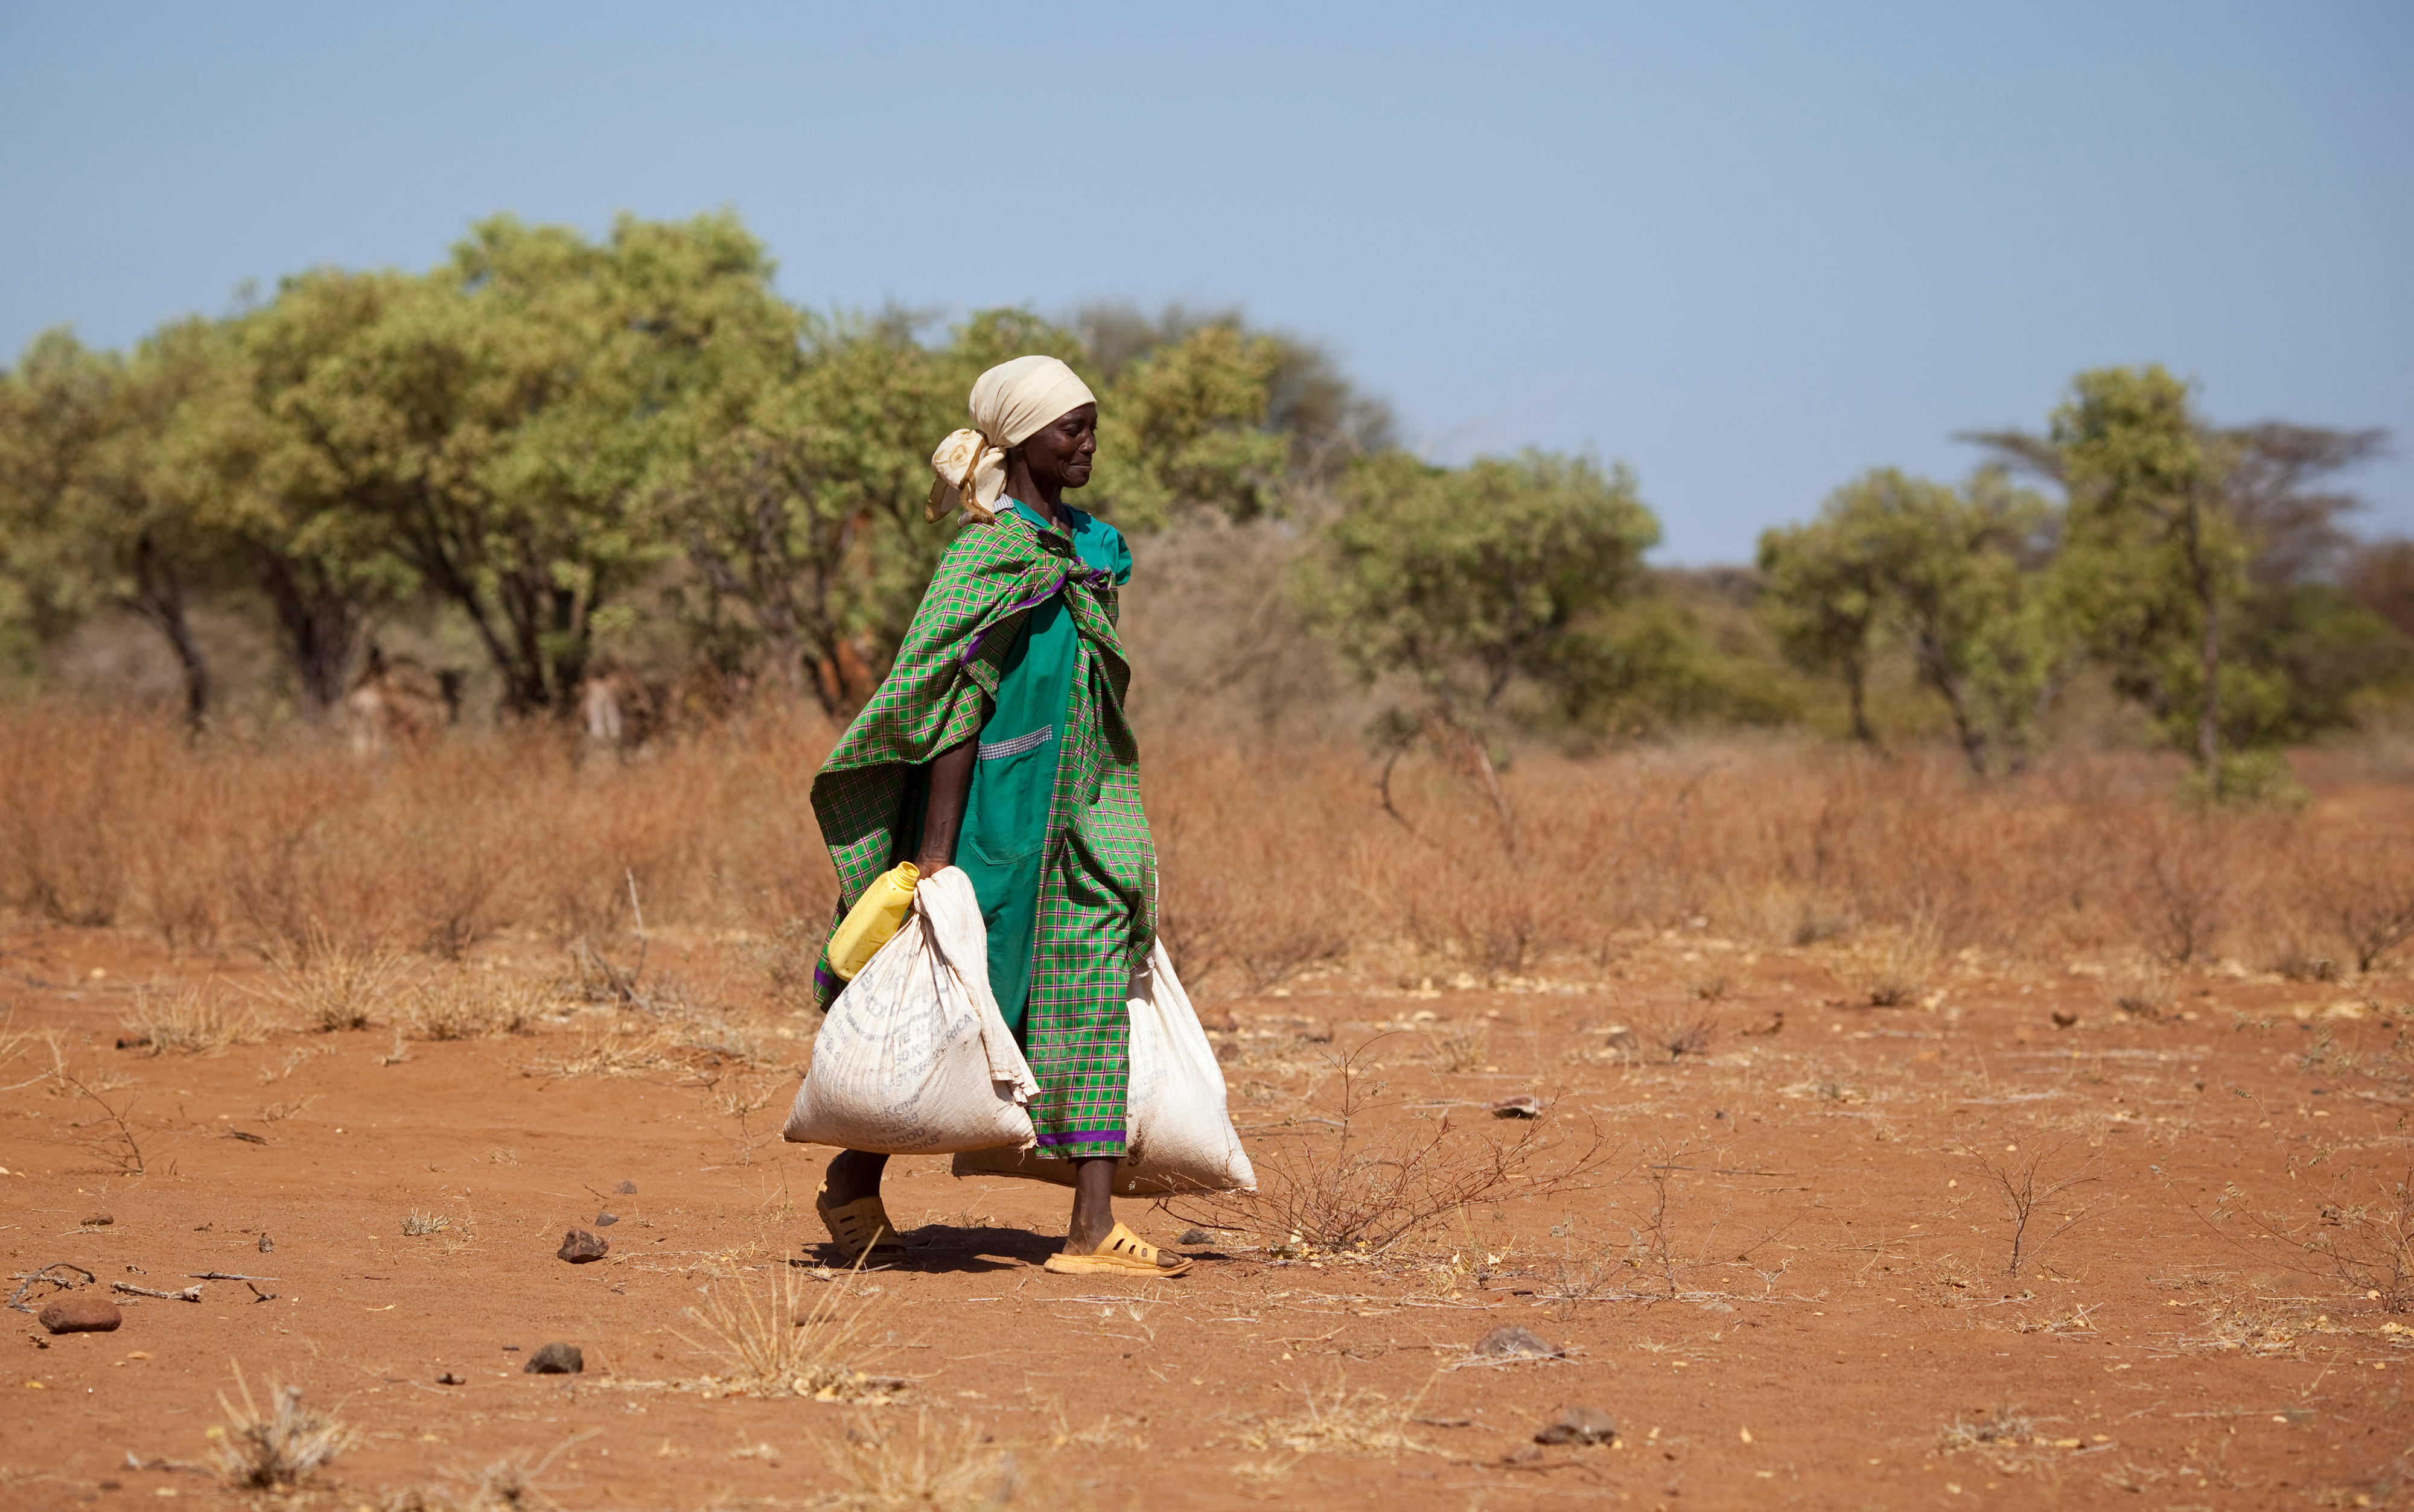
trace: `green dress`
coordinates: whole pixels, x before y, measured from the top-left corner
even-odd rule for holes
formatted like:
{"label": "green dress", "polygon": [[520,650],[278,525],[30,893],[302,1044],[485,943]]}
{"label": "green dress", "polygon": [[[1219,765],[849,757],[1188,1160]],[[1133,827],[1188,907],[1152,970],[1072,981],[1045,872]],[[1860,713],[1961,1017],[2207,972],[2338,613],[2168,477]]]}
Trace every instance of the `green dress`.
{"label": "green dress", "polygon": [[[1042,867],[1080,641],[1080,631],[1058,594],[1032,610],[1003,666],[988,716],[980,728],[976,759],[954,859],[973,882],[987,929],[990,983],[1004,1016],[1019,1043],[1028,1047],[1027,1014],[1032,982]],[[1081,511],[1066,508],[1073,524],[1068,534],[1029,505],[1008,500],[1017,515],[1043,536],[1066,537],[1080,562],[1108,573],[1118,589],[1129,581],[1131,559],[1119,530]]]}
{"label": "green dress", "polygon": [[[916,852],[929,761],[969,737],[980,741],[955,861],[971,877],[988,926],[991,985],[1041,1087],[1032,1116],[1043,1156],[1121,1156],[1128,1065],[1128,986],[1155,940],[1154,852],[1139,796],[1136,746],[1122,709],[1129,674],[1115,626],[1118,588],[1129,578],[1129,554],[1115,528],[1072,509],[1070,532],[1018,504],[991,522],[967,525],[943,556],[889,674],[826,762],[812,796],[841,886],[834,925],[881,871]],[[825,1006],[841,988],[824,959],[816,986]]]}

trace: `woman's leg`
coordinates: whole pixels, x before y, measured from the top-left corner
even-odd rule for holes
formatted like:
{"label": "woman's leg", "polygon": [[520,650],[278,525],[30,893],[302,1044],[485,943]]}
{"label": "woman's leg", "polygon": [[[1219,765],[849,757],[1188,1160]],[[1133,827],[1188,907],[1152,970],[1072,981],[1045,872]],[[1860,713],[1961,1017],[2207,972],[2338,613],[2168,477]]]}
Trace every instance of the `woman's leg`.
{"label": "woman's leg", "polygon": [[1095,1253],[1107,1239],[1115,1223],[1112,1209],[1112,1186],[1117,1159],[1110,1157],[1077,1159],[1074,1204],[1067,1232],[1067,1251],[1080,1255]]}
{"label": "woman's leg", "polygon": [[847,1150],[834,1157],[827,1169],[825,1180],[831,1206],[842,1206],[879,1193],[881,1178],[888,1159],[887,1155]]}
{"label": "woman's leg", "polygon": [[[1079,1257],[1100,1257],[1117,1226],[1111,1207],[1116,1158],[1099,1157],[1076,1160],[1074,1204],[1064,1251],[1045,1263],[1051,1271],[1099,1267],[1099,1260]],[[1132,1236],[1113,1253],[1144,1266],[1153,1255],[1157,1274],[1170,1278],[1185,1274],[1192,1267],[1189,1258],[1159,1252]],[[1117,1266],[1126,1275],[1132,1270]]]}

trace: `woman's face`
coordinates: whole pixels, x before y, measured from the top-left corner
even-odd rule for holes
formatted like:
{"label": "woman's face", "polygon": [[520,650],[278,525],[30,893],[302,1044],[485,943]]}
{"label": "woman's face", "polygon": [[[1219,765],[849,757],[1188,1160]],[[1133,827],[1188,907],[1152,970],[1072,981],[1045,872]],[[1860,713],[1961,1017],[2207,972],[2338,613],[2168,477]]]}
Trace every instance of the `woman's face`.
{"label": "woman's face", "polygon": [[1075,408],[1027,437],[1020,446],[1035,482],[1060,490],[1082,488],[1090,479],[1096,440],[1097,406],[1093,402]]}

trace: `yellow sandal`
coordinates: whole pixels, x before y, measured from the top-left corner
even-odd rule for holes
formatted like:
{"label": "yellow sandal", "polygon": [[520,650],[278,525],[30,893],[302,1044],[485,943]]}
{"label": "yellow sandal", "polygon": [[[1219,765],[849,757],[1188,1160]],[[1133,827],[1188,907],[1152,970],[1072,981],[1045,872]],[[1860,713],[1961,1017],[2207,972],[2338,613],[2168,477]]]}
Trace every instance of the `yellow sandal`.
{"label": "yellow sandal", "polygon": [[842,1265],[882,1264],[906,1260],[911,1256],[890,1220],[880,1196],[875,1194],[842,1205],[832,1205],[826,1182],[816,1191],[815,1207],[830,1235]]}
{"label": "yellow sandal", "polygon": [[1159,1265],[1159,1250],[1142,1241],[1119,1221],[1100,1247],[1091,1254],[1080,1255],[1064,1251],[1047,1257],[1043,1267],[1049,1271],[1065,1274],[1108,1274],[1170,1279],[1185,1274],[1193,1263],[1187,1256],[1171,1266]]}

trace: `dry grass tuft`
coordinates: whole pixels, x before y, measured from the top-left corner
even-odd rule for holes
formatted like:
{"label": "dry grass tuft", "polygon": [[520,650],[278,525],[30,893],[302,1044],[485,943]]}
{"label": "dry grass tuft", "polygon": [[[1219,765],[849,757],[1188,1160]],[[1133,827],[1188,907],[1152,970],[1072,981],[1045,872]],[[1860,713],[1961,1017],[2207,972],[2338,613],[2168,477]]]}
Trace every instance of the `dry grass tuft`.
{"label": "dry grass tuft", "polygon": [[254,1044],[261,1037],[258,1024],[251,1013],[231,1008],[204,987],[188,988],[163,1001],[145,989],[137,989],[135,1007],[124,1025],[130,1037],[155,1056],[171,1052],[189,1054],[216,1054],[232,1045]]}
{"label": "dry grass tuft", "polygon": [[2036,1422],[2009,1404],[1999,1404],[1974,1423],[1958,1419],[1940,1431],[1939,1448],[1947,1453],[1988,1445],[2012,1446],[2028,1443],[2039,1435]]}
{"label": "dry grass tuft", "polygon": [[1012,1452],[988,1445],[977,1422],[968,1418],[949,1424],[934,1424],[927,1410],[916,1413],[911,1424],[857,1417],[838,1439],[818,1442],[819,1457],[843,1482],[822,1505],[856,1512],[966,1512],[1010,1505],[1021,1488],[1021,1477]]}
{"label": "dry grass tuft", "polygon": [[1915,920],[1910,926],[1888,931],[1879,939],[1843,952],[1834,963],[1835,974],[1853,997],[1869,1006],[1885,1008],[1909,1006],[1918,1002],[1933,983],[1943,956],[1939,931],[1925,920]]}
{"label": "dry grass tuft", "polygon": [[1442,1071],[1457,1074],[1483,1071],[1491,1061],[1491,1045],[1488,1029],[1481,1024],[1453,1026],[1435,1037],[1427,1047],[1427,1055]]}
{"label": "dry grass tuft", "polygon": [[714,1381],[730,1391],[846,1401],[886,1401],[904,1387],[901,1379],[868,1372],[881,1352],[871,1343],[875,1323],[872,1299],[855,1297],[859,1268],[827,1282],[812,1282],[816,1291],[811,1307],[805,1306],[808,1282],[797,1268],[782,1263],[760,1293],[738,1278],[701,1289],[705,1305],[684,1309],[685,1315],[711,1337],[711,1344],[689,1342],[721,1356],[724,1366]]}
{"label": "dry grass tuft", "polygon": [[568,1048],[548,1048],[534,1057],[534,1068],[545,1075],[562,1078],[643,1075],[674,1059],[678,1048],[670,1032],[662,1024],[641,1021],[633,1027],[581,1028]]}
{"label": "dry grass tuft", "polygon": [[208,1430],[208,1463],[229,1488],[262,1490],[291,1489],[308,1478],[358,1439],[355,1430],[331,1415],[303,1405],[300,1386],[271,1385],[272,1408],[263,1414],[252,1399],[239,1366],[235,1370],[241,1406],[218,1396],[227,1424]]}
{"label": "dry grass tuft", "polygon": [[1324,1397],[1312,1390],[1304,1393],[1304,1410],[1296,1416],[1251,1425],[1241,1433],[1241,1444],[1255,1450],[1286,1450],[1296,1456],[1313,1453],[1387,1454],[1431,1452],[1428,1446],[1410,1436],[1408,1430],[1423,1394],[1399,1403],[1370,1390],[1349,1391],[1337,1385]]}
{"label": "dry grass tuft", "polygon": [[268,957],[275,978],[264,993],[307,1029],[326,1033],[368,1029],[374,1009],[396,989],[405,963],[403,953],[382,946],[343,944],[319,929],[305,946],[281,945],[270,951]]}
{"label": "dry grass tuft", "polygon": [[541,985],[496,971],[455,971],[423,983],[414,989],[403,1024],[413,1039],[442,1041],[507,1036],[530,1031],[551,1003],[551,994]]}

